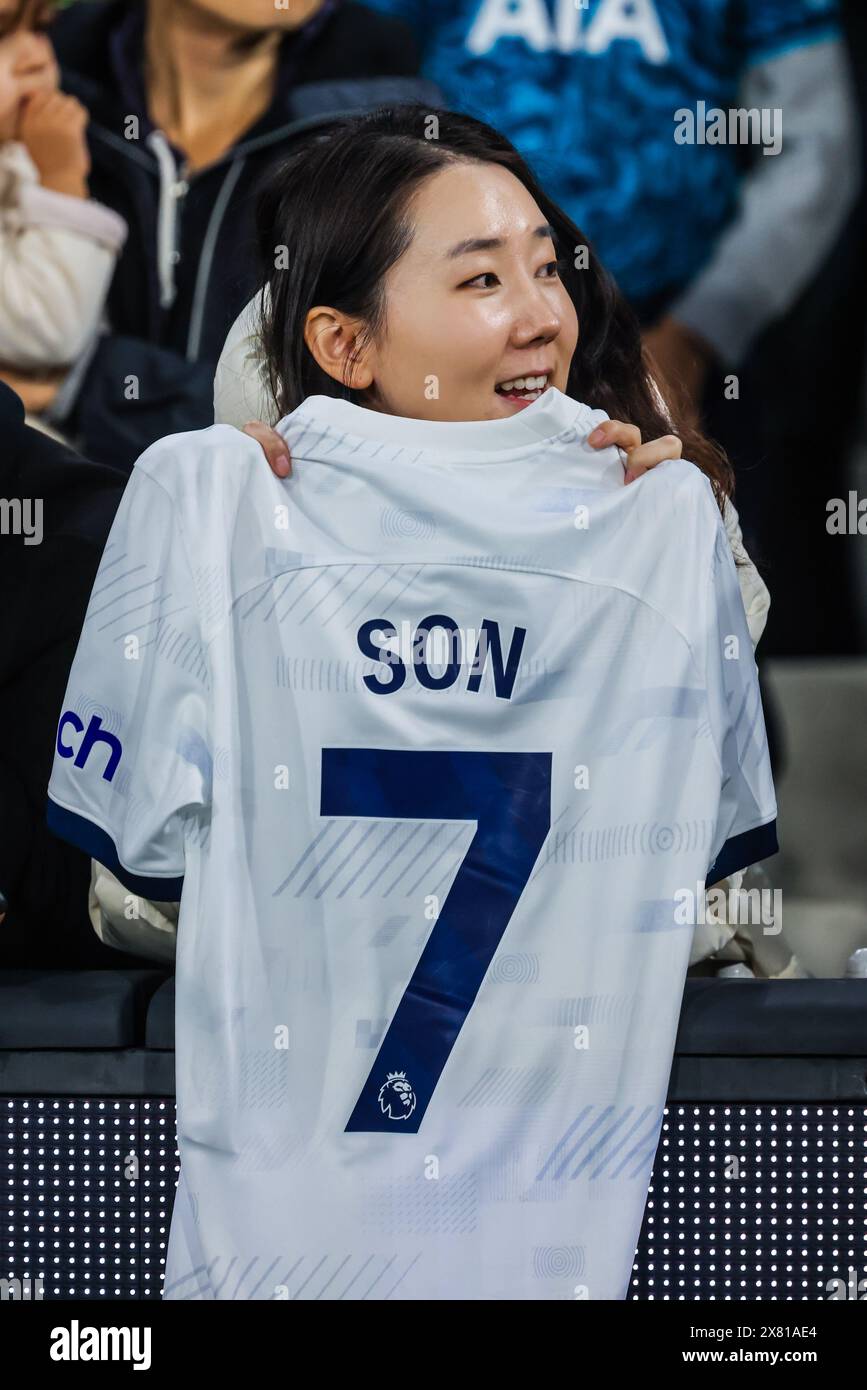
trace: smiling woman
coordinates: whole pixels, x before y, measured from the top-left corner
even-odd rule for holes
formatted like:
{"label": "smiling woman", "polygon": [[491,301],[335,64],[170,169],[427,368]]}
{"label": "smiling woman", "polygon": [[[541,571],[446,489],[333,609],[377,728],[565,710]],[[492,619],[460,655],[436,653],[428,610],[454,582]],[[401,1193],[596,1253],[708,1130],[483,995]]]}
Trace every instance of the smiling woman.
{"label": "smiling woman", "polygon": [[[255,350],[243,367],[275,403],[272,422],[315,394],[334,396],[409,420],[478,421],[514,415],[553,387],[636,427],[644,440],[677,433],[690,460],[708,476],[721,508],[732,490],[731,467],[714,444],[668,415],[643,356],[638,324],[596,255],[587,255],[587,238],[544,192],[510,142],[488,126],[462,114],[405,105],[341,123],[324,139],[309,143],[272,176],[257,206],[259,249],[265,272]],[[217,392],[238,386],[231,370],[218,373]],[[437,139],[427,138],[435,115]]]}
{"label": "smiling woman", "polygon": [[[569,253],[580,237],[499,137],[467,118],[441,113],[439,140],[424,140],[425,111],[412,107],[345,126],[303,151],[277,178],[261,207],[261,248],[272,270],[263,297],[264,352],[295,476],[273,477],[254,443],[226,425],[166,437],[138,459],[114,524],[67,687],[49,791],[48,827],[93,855],[136,898],[178,900],[176,1065],[181,1172],[166,1261],[165,1298],[621,1299],[626,1297],[664,1105],[693,926],[672,920],[676,889],[722,878],[775,851],[775,807],[749,632],[722,521],[726,465],[704,445],[705,472],[670,456],[656,476],[626,489],[621,454],[589,442],[614,410],[650,433],[670,427],[642,357],[636,328],[598,262],[579,272]],[[278,1104],[250,1105],[250,1066],[281,1091]],[[442,1183],[424,1181],[430,1154],[442,1165]],[[112,660],[120,641],[142,659]]]}
{"label": "smiling woman", "polygon": [[342,123],[282,165],[265,188],[257,211],[264,284],[232,325],[213,381],[215,420],[248,429],[262,444],[278,477],[291,471],[284,439],[269,428],[312,395],[335,396],[400,418],[449,421],[494,419],[516,414],[553,387],[606,412],[610,416],[587,440],[593,448],[618,445],[625,460],[627,483],[680,451],[706,474],[721,506],[754,645],[763,631],[770,602],[767,590],[744,548],[737,514],[730,500],[732,477],[727,459],[713,444],[667,410],[644,355],[636,321],[582,233],[543,191],[509,141],[491,128],[464,115],[405,105]]}
{"label": "smiling woman", "polygon": [[[407,220],[413,229],[406,246],[383,279],[383,304],[371,304],[371,314],[386,314],[379,331],[371,332],[366,314],[317,303],[307,311],[303,336],[314,361],[329,378],[362,394],[371,407],[393,415],[455,421],[497,418],[513,414],[538,398],[549,385],[565,392],[578,335],[576,309],[559,274],[553,227],[543,221],[531,195],[508,170],[493,165],[454,160],[442,166],[416,188],[408,204],[399,235],[407,236]],[[461,238],[462,229],[479,226],[483,235]]]}

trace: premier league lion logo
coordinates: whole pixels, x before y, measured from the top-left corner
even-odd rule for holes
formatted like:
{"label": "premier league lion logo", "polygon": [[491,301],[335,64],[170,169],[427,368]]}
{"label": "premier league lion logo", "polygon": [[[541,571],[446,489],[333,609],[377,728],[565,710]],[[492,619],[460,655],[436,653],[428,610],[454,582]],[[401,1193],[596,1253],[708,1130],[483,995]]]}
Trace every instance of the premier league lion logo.
{"label": "premier league lion logo", "polygon": [[387,1080],[380,1089],[378,1098],[382,1112],[392,1120],[405,1120],[412,1114],[416,1106],[416,1097],[412,1087],[406,1079],[405,1072],[388,1073]]}

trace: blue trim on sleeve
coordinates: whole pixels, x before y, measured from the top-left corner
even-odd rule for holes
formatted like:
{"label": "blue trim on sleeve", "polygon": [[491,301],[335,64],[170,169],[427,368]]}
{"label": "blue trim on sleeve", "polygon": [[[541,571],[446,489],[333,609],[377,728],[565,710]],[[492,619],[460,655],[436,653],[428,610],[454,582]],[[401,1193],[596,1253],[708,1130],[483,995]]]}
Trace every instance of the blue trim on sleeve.
{"label": "blue trim on sleeve", "polygon": [[762,825],[728,839],[722,847],[709,869],[706,880],[706,887],[709,887],[741,869],[745,869],[777,853],[779,848],[776,830],[776,818]]}
{"label": "blue trim on sleeve", "polygon": [[69,842],[109,869],[122,884],[132,892],[150,900],[180,902],[184,877],[163,878],[140,876],[133,873],[120,863],[114,843],[109,835],[86,818],[59,805],[49,796],[46,811],[46,823],[53,834]]}

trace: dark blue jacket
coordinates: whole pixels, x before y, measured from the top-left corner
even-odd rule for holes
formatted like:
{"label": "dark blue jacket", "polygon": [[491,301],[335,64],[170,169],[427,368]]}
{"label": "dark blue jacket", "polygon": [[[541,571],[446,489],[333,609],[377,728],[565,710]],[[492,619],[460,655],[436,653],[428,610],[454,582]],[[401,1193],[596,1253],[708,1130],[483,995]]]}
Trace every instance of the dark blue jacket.
{"label": "dark blue jacket", "polygon": [[0,748],[0,890],[8,900],[8,916],[0,926],[0,968],[41,965],[56,968],[132,963],[98,942],[87,915],[90,863],[86,855],[54,837],[45,824],[45,796],[53,759],[55,729],[95,575],[126,480],[119,471],[90,462],[25,423],[22,401],[0,381],[0,497],[27,504],[27,522],[31,528],[38,514],[38,530],[25,535],[4,526],[0,541],[0,720],[7,734]]}
{"label": "dark blue jacket", "polygon": [[415,78],[418,51],[404,23],[358,5],[331,0],[300,30],[286,35],[281,46],[280,69],[273,105],[224,157],[185,177],[182,152],[173,150],[147,119],[142,74],[146,10],[144,0],[89,1],[62,12],[50,31],[62,68],[64,89],[76,95],[90,111],[91,195],[125,216],[130,230],[107,300],[110,333],[98,339],[92,356],[70,375],[53,416],[89,457],[129,471],[137,456],[156,439],[175,431],[201,428],[213,423],[213,374],[227,331],[257,285],[252,216],[256,190],[270,166],[284,156],[301,135],[338,117],[399,100],[439,101],[434,85]]}

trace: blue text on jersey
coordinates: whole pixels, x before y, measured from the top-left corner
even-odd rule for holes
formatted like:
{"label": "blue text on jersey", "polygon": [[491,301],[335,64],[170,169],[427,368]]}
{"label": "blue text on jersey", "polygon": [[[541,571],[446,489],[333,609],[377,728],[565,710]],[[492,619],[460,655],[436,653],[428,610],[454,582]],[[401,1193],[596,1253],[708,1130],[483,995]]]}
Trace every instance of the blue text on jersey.
{"label": "blue text on jersey", "polygon": [[[69,709],[61,715],[58,726],[56,745],[58,755],[66,759],[74,758],[74,766],[78,768],[84,767],[95,744],[102,741],[111,751],[101,775],[107,782],[112,780],[122,755],[122,745],[118,737],[103,729],[100,717],[96,715],[92,716],[86,728],[77,714]],[[66,727],[84,735],[77,750],[62,741]]]}
{"label": "blue text on jersey", "polygon": [[[458,680],[462,665],[462,640],[459,626],[451,616],[431,613],[417,624],[412,644],[412,668],[419,684],[430,691],[450,688]],[[503,700],[511,698],[527,630],[517,626],[514,630],[505,664],[498,622],[484,618],[481,624],[467,682],[468,691],[478,693],[490,651],[495,695]],[[364,685],[374,694],[396,693],[406,683],[407,666],[389,644],[397,637],[397,629],[389,619],[379,618],[365,621],[358,630],[357,643],[363,655],[387,665],[391,674],[387,680],[375,675],[364,675]],[[427,638],[436,628],[446,632],[450,657],[440,674],[432,674],[425,655]],[[375,641],[375,632],[384,640]]]}

